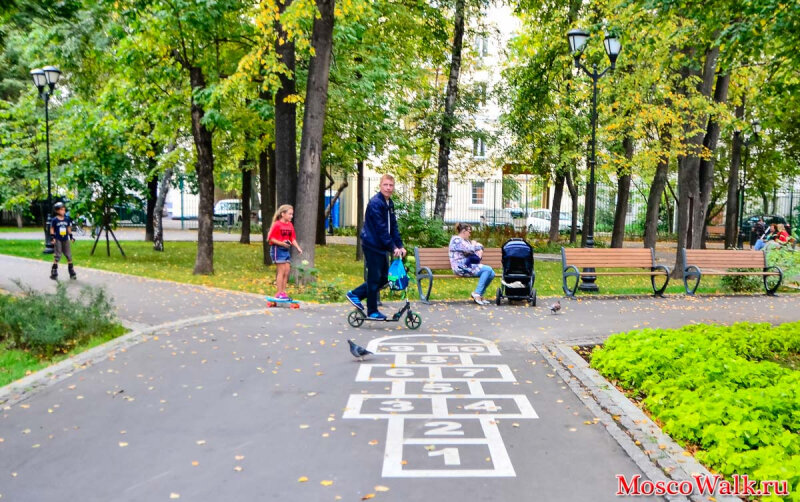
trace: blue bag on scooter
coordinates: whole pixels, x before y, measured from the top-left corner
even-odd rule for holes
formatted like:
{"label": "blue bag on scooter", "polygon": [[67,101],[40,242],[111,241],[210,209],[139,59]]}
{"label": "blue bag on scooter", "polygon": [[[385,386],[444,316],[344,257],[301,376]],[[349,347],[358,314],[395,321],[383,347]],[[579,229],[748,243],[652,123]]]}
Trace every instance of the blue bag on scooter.
{"label": "blue bag on scooter", "polygon": [[390,266],[388,272],[388,280],[390,284],[390,288],[393,290],[401,291],[406,289],[409,284],[409,278],[405,267],[401,259],[395,257]]}

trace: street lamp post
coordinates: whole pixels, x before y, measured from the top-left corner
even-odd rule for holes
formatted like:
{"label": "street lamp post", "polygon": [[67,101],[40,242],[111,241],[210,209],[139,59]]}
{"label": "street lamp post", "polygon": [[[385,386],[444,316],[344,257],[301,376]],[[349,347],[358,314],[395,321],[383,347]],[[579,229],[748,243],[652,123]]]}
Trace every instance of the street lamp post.
{"label": "street lamp post", "polygon": [[[597,64],[593,63],[591,71],[581,63],[580,58],[590,36],[588,32],[578,29],[572,29],[567,34],[570,50],[574,58],[575,67],[580,69],[592,79],[593,93],[591,123],[592,127],[590,165],[590,178],[587,188],[586,198],[587,210],[587,217],[582,230],[588,231],[586,238],[586,248],[594,248],[594,235],[596,204],[596,183],[595,178],[596,156],[597,95],[597,82],[610,70],[614,70],[617,58],[621,50],[621,44],[618,38],[612,34],[607,34],[604,40],[605,51],[610,61],[610,66],[601,72],[598,72]],[[581,282],[579,289],[583,291],[598,291],[598,287],[595,282],[597,276],[591,275],[581,276]],[[584,272],[594,272],[594,268],[585,268]]]}
{"label": "street lamp post", "polygon": [[47,181],[48,193],[46,217],[44,226],[45,238],[45,248],[44,253],[49,254],[54,252],[48,228],[52,209],[52,197],[51,168],[49,142],[49,100],[61,75],[60,70],[53,66],[47,66],[41,69],[35,69],[30,72],[33,82],[45,104],[46,132],[46,152],[47,174]]}
{"label": "street lamp post", "polygon": [[742,165],[743,170],[739,185],[739,200],[738,223],[737,227],[738,231],[737,244],[738,249],[743,249],[745,236],[742,231],[744,220],[744,215],[745,193],[747,179],[746,174],[747,166],[749,159],[749,147],[752,140],[757,139],[761,130],[760,121],[754,120],[751,124],[752,136],[744,136],[743,142],[744,150],[744,157]]}

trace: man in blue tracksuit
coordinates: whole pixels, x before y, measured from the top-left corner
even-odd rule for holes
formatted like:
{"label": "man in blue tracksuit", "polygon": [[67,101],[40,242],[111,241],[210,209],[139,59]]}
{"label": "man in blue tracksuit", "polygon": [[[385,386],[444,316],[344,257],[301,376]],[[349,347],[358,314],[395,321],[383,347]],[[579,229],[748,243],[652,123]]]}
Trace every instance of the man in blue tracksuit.
{"label": "man in blue tracksuit", "polygon": [[362,299],[367,298],[367,316],[373,319],[386,319],[385,315],[377,310],[378,294],[381,286],[387,283],[388,265],[385,253],[391,253],[396,257],[403,257],[407,254],[398,230],[394,207],[391,197],[394,191],[394,177],[385,173],[380,180],[380,192],[371,198],[366,208],[364,222],[361,234],[362,247],[367,270],[367,281],[355,289],[347,293],[347,300],[357,308],[363,310]]}

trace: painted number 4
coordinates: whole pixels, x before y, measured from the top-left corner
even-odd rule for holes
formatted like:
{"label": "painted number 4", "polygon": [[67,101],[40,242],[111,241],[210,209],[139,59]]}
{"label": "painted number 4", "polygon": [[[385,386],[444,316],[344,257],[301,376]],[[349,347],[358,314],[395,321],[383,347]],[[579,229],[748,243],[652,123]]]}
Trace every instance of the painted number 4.
{"label": "painted number 4", "polygon": [[494,401],[490,400],[483,400],[464,406],[464,410],[469,410],[486,411],[493,412],[498,411],[502,409],[502,407],[495,405]]}

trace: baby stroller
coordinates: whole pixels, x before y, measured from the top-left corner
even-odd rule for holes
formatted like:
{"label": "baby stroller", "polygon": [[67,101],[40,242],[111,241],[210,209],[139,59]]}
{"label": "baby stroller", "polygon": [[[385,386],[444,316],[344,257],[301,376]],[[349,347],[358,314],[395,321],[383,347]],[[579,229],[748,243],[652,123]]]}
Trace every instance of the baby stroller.
{"label": "baby stroller", "polygon": [[533,250],[528,242],[520,238],[510,238],[502,247],[502,275],[501,286],[497,289],[496,304],[500,305],[503,298],[511,300],[527,300],[531,306],[536,306],[537,293],[534,287],[535,277]]}

